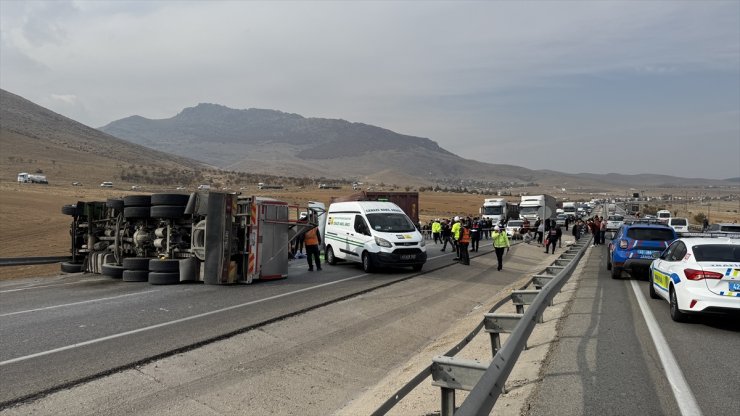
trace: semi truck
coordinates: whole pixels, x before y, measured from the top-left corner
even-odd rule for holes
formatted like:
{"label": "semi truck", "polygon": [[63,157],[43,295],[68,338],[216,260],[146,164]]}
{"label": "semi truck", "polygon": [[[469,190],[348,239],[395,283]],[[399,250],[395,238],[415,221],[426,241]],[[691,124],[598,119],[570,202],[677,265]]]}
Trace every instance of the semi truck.
{"label": "semi truck", "polygon": [[479,211],[482,218],[491,220],[493,224],[497,224],[501,222],[506,222],[510,219],[515,218],[513,219],[519,218],[519,206],[516,204],[508,202],[502,198],[485,198],[482,206]]}
{"label": "semi truck", "polygon": [[564,202],[563,205],[563,213],[573,219],[576,217],[577,213],[577,207],[575,202]]}
{"label": "semi truck", "polygon": [[[323,204],[313,203],[307,207],[296,207],[275,199],[255,196],[243,196],[233,193],[199,191],[191,194],[128,195],[120,199],[111,198],[106,201],[83,202],[62,206],[62,213],[71,216],[71,261],[60,264],[63,272],[83,272],[97,273],[132,282],[148,282],[152,284],[174,284],[187,281],[199,281],[214,285],[246,283],[287,277],[290,242],[318,224],[319,216],[323,214]],[[299,212],[306,212],[305,218],[299,218]]]}
{"label": "semi truck", "polygon": [[29,183],[48,184],[48,181],[45,175],[34,174],[30,174],[25,172],[17,173],[17,182],[22,183]]}
{"label": "semi truck", "polygon": [[520,219],[532,222],[536,221],[538,219],[549,219],[553,217],[556,211],[556,201],[554,197],[549,195],[544,194],[542,195],[526,195],[521,197],[521,201],[519,205],[519,211]]}

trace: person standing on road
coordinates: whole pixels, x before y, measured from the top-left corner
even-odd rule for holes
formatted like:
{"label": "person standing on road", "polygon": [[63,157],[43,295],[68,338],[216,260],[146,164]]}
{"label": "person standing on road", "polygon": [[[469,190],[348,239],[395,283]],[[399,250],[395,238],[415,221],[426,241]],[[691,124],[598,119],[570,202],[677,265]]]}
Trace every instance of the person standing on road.
{"label": "person standing on road", "polygon": [[321,242],[321,236],[318,227],[314,227],[307,231],[304,235],[304,242],[306,250],[308,266],[308,271],[314,271],[312,259],[313,261],[315,258],[316,268],[318,271],[322,270],[321,266],[319,246]]}
{"label": "person standing on road", "polygon": [[440,243],[442,242],[441,233],[442,226],[439,219],[435,219],[431,226],[432,235],[434,240],[435,244]]}
{"label": "person standing on road", "polygon": [[573,228],[572,233],[574,237],[576,242],[580,240],[581,234],[581,229],[580,231],[581,226],[581,222],[582,221],[578,220],[573,224]]}
{"label": "person standing on road", "polygon": [[603,217],[600,217],[600,229],[599,234],[600,244],[603,245],[605,244],[605,238],[607,222]]}
{"label": "person standing on road", "polygon": [[543,222],[538,218],[536,222],[535,223],[537,238],[537,242],[541,245],[543,244],[543,239],[545,228],[545,226]]}
{"label": "person standing on road", "polygon": [[442,238],[443,244],[441,251],[445,252],[448,242],[450,243],[451,249],[454,249],[454,244],[451,238],[451,228],[449,224],[449,220],[445,219],[442,224],[441,234]]}
{"label": "person standing on road", "polygon": [[545,253],[549,253],[550,245],[552,248],[552,254],[554,254],[555,249],[559,239],[563,235],[558,225],[549,229],[547,238],[545,246]]}
{"label": "person standing on road", "polygon": [[494,226],[492,237],[494,249],[497,257],[498,265],[497,270],[500,271],[502,270],[503,258],[504,250],[509,250],[510,244],[508,238],[507,233],[498,226]]}
{"label": "person standing on road", "polygon": [[460,236],[461,220],[460,216],[456,216],[452,225],[451,230],[452,235],[454,244],[454,246],[456,253],[456,257],[452,260],[460,260],[459,240]]}
{"label": "person standing on road", "polygon": [[480,233],[481,235],[480,221],[476,216],[472,222],[470,229],[471,239],[471,246],[470,251],[474,252],[478,252],[479,247],[479,243],[481,238]]}
{"label": "person standing on road", "polygon": [[469,265],[470,263],[468,248],[469,244],[471,240],[471,232],[470,223],[461,221],[461,225],[459,231],[460,235],[458,241],[458,250],[460,259],[460,263],[464,265]]}

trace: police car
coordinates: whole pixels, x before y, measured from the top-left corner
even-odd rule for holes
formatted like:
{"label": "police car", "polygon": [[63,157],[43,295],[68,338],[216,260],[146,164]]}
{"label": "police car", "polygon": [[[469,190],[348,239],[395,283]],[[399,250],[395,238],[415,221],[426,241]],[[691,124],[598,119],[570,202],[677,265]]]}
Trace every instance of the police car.
{"label": "police car", "polygon": [[620,278],[623,270],[632,274],[637,271],[641,271],[646,274],[653,260],[663,252],[677,237],[673,228],[653,220],[649,221],[642,220],[629,223],[625,222],[615,234],[613,239],[608,244],[607,270],[611,270],[611,277],[615,279]]}
{"label": "police car", "polygon": [[685,321],[689,313],[740,312],[740,238],[702,238],[686,237],[675,240],[661,256],[652,262],[649,272],[649,293],[651,298],[669,301],[671,318],[678,322]]}

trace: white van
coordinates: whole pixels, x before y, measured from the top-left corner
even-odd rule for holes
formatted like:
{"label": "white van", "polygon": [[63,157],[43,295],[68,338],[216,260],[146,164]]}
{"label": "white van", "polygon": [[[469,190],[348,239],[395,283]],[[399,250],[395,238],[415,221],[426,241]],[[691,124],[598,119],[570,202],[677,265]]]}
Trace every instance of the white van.
{"label": "white van", "polygon": [[663,223],[668,223],[668,221],[672,216],[670,211],[668,210],[659,210],[656,215],[658,220]]}
{"label": "white van", "polygon": [[688,226],[689,224],[686,218],[673,217],[668,219],[667,225],[673,228],[676,233],[686,233],[689,231]]}
{"label": "white van", "polygon": [[389,266],[411,266],[416,272],[421,269],[427,258],[424,238],[409,218],[395,203],[372,201],[355,201],[351,202],[339,202],[331,204],[328,211],[323,240],[325,244],[325,261],[333,266],[339,259],[361,263],[367,273],[378,267]]}

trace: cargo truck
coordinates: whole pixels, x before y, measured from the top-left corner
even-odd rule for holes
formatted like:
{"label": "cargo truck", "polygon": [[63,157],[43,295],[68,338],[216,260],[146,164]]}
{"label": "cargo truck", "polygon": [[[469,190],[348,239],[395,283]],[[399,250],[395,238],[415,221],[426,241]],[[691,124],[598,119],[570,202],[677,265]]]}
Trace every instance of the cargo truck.
{"label": "cargo truck", "polygon": [[528,196],[526,195],[521,197],[521,202],[519,206],[519,211],[520,219],[532,222],[536,221],[538,219],[549,219],[553,217],[556,211],[556,201],[554,197],[549,195],[543,194],[545,195],[536,195]]}
{"label": "cargo truck", "polygon": [[502,222],[506,222],[510,219],[519,219],[519,206],[516,204],[508,202],[502,198],[491,198],[489,199],[484,199],[483,205],[479,211],[482,218],[491,220],[494,225]]}

